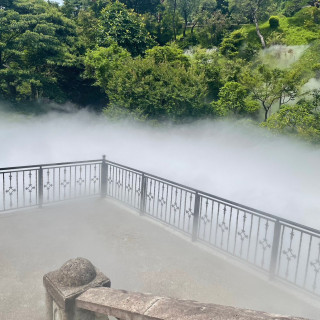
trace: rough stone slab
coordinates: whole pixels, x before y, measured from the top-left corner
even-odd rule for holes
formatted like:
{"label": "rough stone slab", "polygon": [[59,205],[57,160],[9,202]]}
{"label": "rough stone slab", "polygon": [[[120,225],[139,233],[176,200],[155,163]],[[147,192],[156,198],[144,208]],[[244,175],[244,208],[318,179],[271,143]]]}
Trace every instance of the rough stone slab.
{"label": "rough stone slab", "polygon": [[132,319],[136,320],[140,319],[153,320],[159,319],[154,317],[144,316],[148,309],[152,307],[161,297],[138,293],[134,292],[130,293],[124,290],[118,290],[106,288],[100,288],[108,290],[96,290],[97,288],[88,290],[76,299],[76,307],[92,311],[98,313],[113,316],[122,319]]}
{"label": "rough stone slab", "polygon": [[211,304],[200,303],[195,301],[183,300],[154,296],[152,295],[107,288],[95,288],[87,290],[76,299],[76,307],[111,316],[127,320],[250,320],[304,320],[301,318],[271,314],[262,312],[235,308],[226,306]]}
{"label": "rough stone slab", "polygon": [[61,309],[67,310],[70,302],[72,303],[76,296],[77,296],[84,292],[91,287],[110,287],[111,283],[110,279],[108,278],[95,267],[96,273],[96,277],[90,283],[80,286],[74,287],[70,287],[61,285],[60,280],[60,270],[53,271],[46,274],[43,278],[43,282],[46,289],[53,299],[58,305]]}

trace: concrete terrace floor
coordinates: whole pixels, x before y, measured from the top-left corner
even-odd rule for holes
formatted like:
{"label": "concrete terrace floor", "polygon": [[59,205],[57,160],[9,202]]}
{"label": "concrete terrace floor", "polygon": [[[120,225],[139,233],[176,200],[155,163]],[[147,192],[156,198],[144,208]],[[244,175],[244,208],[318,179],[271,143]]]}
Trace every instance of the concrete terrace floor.
{"label": "concrete terrace floor", "polygon": [[77,207],[63,206],[17,212],[0,216],[0,320],[22,319],[27,320],[41,320],[44,315],[44,290],[42,284],[42,278],[45,273],[57,269],[68,259],[80,256],[87,258],[111,279],[114,288],[146,292],[161,295],[254,309],[274,313],[301,316],[313,319],[320,319],[320,302],[315,299],[301,299],[302,295],[290,294],[290,289],[272,283],[247,267],[239,267],[239,263],[203,248],[198,244],[194,244],[150,219],[145,217],[141,217],[134,212],[111,201],[102,200],[89,203],[80,203]]}

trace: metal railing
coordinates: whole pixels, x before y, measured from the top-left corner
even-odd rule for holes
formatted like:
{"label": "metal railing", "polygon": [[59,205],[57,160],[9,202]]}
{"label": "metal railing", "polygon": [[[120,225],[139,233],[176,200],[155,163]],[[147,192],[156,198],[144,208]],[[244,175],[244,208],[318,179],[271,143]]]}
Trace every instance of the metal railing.
{"label": "metal railing", "polygon": [[80,197],[89,196],[106,196],[114,198],[136,209],[142,214],[158,220],[190,236],[193,241],[199,241],[249,263],[269,273],[271,278],[278,278],[301,288],[316,295],[320,295],[320,231],[219,197],[125,166],[109,161],[104,159],[66,163],[45,164],[32,166],[5,168],[0,169],[2,199],[0,203],[0,212],[10,210],[34,206],[40,206],[59,201],[70,200]]}

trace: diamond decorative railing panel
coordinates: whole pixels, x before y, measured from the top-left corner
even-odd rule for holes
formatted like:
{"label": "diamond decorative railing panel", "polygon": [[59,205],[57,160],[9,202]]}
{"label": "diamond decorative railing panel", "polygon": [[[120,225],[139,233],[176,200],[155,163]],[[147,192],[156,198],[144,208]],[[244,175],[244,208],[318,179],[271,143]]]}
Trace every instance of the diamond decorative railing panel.
{"label": "diamond decorative railing panel", "polygon": [[134,169],[107,160],[104,156],[103,159],[95,160],[5,168],[0,169],[0,212],[30,207],[47,205],[61,201],[71,200],[84,197],[108,197],[116,199],[137,210],[142,214],[155,219],[178,230],[191,237],[192,241],[199,241],[246,262],[270,274],[271,279],[277,278],[320,296],[320,231],[228,200],[217,197],[183,185]]}

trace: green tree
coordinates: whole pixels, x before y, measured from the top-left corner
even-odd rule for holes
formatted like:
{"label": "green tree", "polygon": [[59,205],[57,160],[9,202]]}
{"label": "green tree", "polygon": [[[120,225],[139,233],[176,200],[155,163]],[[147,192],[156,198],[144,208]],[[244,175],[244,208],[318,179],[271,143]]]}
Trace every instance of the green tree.
{"label": "green tree", "polygon": [[177,6],[178,4],[178,8],[179,12],[183,18],[184,22],[183,33],[184,38],[186,35],[186,31],[188,24],[188,23],[191,19],[192,14],[195,10],[195,9],[198,4],[198,0],[179,0]]}
{"label": "green tree", "polygon": [[190,63],[189,58],[182,52],[184,51],[180,49],[174,44],[169,44],[171,45],[161,46],[156,46],[146,51],[146,57],[152,58],[155,62],[157,64],[169,62],[172,63],[178,62],[179,63],[187,68],[190,67]]}
{"label": "green tree", "polygon": [[84,11],[90,8],[91,2],[90,0],[64,0],[63,3],[62,10],[65,15],[70,18],[75,17],[77,17],[81,11]]}
{"label": "green tree", "polygon": [[227,82],[221,89],[219,93],[219,101],[213,101],[211,105],[212,105],[215,114],[219,116],[226,116],[231,114],[238,115],[251,115],[256,113],[261,108],[258,102],[252,99],[248,93],[247,89],[242,85],[236,82]]}
{"label": "green tree", "polygon": [[314,142],[320,142],[320,118],[319,111],[316,110],[312,104],[313,103],[304,102],[299,104],[291,106],[283,105],[278,112],[275,113],[262,125],[276,132],[300,136],[305,139]]}
{"label": "green tree", "polygon": [[282,1],[284,2],[284,6],[283,13],[287,16],[291,17],[292,16],[304,7],[311,1],[307,0],[288,0],[286,1]]}
{"label": "green tree", "polygon": [[136,12],[142,14],[147,13],[156,14],[161,3],[161,0],[121,0],[129,9],[133,9]]}
{"label": "green tree", "polygon": [[205,98],[207,93],[207,87],[204,79],[204,75],[192,67],[187,68],[178,61],[174,61],[170,62],[166,61],[157,63],[152,56],[151,57],[131,59],[126,61],[126,65],[114,72],[112,77],[109,81],[107,91],[111,104],[118,105],[127,108],[130,112],[135,110],[149,119],[161,120],[170,119],[174,121],[181,121],[185,119],[199,118],[208,114],[210,110],[205,102]]}
{"label": "green tree", "polygon": [[113,76],[116,71],[123,66],[130,57],[130,54],[126,50],[119,46],[114,41],[108,48],[100,47],[93,50],[89,50],[86,55],[85,60],[85,70],[84,77],[91,79],[95,79],[95,85],[100,87],[107,91],[109,81]]}
{"label": "green tree", "polygon": [[198,25],[207,25],[210,19],[215,11],[217,7],[217,3],[216,0],[202,0],[198,2],[192,14],[192,22],[191,33],[195,32],[194,31],[194,28]]}
{"label": "green tree", "polygon": [[280,106],[284,103],[286,103],[294,99],[298,93],[298,86],[291,78],[289,73],[283,70],[269,68],[265,65],[262,65],[255,69],[251,69],[250,67],[244,68],[240,78],[241,83],[244,85],[251,94],[254,99],[260,102],[264,110],[264,120],[267,121],[269,112],[274,104],[278,101]]}
{"label": "green tree", "polygon": [[73,53],[73,47],[76,40],[75,25],[68,19],[59,12],[56,6],[49,4],[42,0],[16,0],[11,3],[10,9],[0,9],[0,95],[8,99],[15,100],[36,100],[42,97],[46,97],[58,101],[63,99],[64,93],[57,80],[62,67],[72,66],[75,62],[75,57]]}
{"label": "green tree", "polygon": [[99,32],[98,37],[98,42],[99,46],[108,46],[110,42],[114,41],[118,43],[118,45],[124,48],[134,56],[142,54],[148,49],[155,45],[155,42],[147,31],[145,24],[141,16],[137,14],[131,9],[127,9],[123,3],[117,2],[110,3],[101,11]]}
{"label": "green tree", "polygon": [[241,22],[245,22],[249,21],[254,23],[256,27],[256,32],[261,42],[262,47],[265,48],[266,44],[264,37],[260,31],[259,22],[261,19],[265,19],[268,15],[268,13],[272,7],[272,0],[229,0],[229,10],[232,14],[234,18]]}
{"label": "green tree", "polygon": [[98,33],[99,23],[100,23],[93,10],[84,10],[80,12],[76,20],[77,30],[78,37],[81,54],[85,54],[86,50],[89,49],[93,49],[97,44]]}

